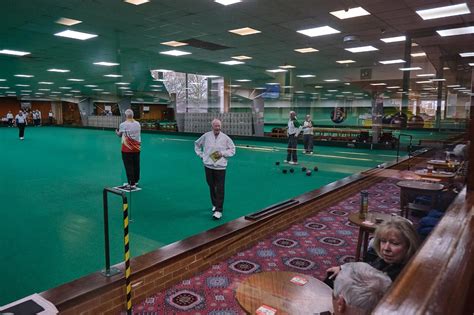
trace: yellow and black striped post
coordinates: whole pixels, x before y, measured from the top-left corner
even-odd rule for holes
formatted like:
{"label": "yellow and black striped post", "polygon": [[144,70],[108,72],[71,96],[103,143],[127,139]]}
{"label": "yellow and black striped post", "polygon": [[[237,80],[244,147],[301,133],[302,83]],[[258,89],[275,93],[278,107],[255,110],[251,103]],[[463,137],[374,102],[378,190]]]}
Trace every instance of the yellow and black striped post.
{"label": "yellow and black striped post", "polygon": [[127,314],[132,314],[132,302],[131,298],[132,294],[131,289],[132,289],[130,275],[131,277],[130,258],[129,235],[129,227],[128,206],[128,202],[126,196],[123,200],[123,210],[124,232],[124,245],[125,267],[126,293],[127,301]]}

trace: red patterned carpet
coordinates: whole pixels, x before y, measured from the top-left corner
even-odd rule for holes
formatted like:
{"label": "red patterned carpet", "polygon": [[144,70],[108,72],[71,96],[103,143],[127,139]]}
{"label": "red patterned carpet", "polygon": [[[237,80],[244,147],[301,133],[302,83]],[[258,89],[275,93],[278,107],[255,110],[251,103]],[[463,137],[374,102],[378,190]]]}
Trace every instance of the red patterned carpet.
{"label": "red patterned carpet", "polygon": [[[325,278],[327,268],[354,260],[354,255],[357,241],[358,229],[348,221],[348,214],[359,211],[360,195],[356,194],[285,230],[260,241],[253,246],[213,266],[207,270],[170,288],[165,291],[159,292],[134,306],[134,314],[193,314],[224,315],[245,314],[235,299],[235,291],[239,283],[251,274],[264,271],[292,271],[313,276],[321,280]],[[369,188],[369,210],[390,213],[399,211],[399,189],[395,184],[399,179],[390,178]]]}

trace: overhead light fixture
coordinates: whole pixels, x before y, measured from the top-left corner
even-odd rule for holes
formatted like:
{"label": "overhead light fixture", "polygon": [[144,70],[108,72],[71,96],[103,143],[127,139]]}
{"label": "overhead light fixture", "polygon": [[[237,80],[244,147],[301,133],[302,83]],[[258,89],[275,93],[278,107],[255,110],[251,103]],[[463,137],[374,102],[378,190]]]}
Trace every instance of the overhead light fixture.
{"label": "overhead light fixture", "polygon": [[38,84],[49,85],[55,84],[53,83],[55,82],[44,81],[40,81],[42,82],[38,82]]}
{"label": "overhead light fixture", "polygon": [[461,90],[465,88],[463,86],[462,88],[459,84],[458,87],[453,88],[453,90]]}
{"label": "overhead light fixture", "polygon": [[469,63],[469,66],[474,66],[474,63]]}
{"label": "overhead light fixture", "polygon": [[277,73],[286,72],[289,70],[283,69],[270,69],[265,71],[268,71],[266,72]]}
{"label": "overhead light fixture", "polygon": [[161,54],[175,56],[180,56],[192,54],[189,52],[188,52],[177,50],[171,50],[169,51],[164,51],[159,53]]}
{"label": "overhead light fixture", "polygon": [[468,27],[455,28],[451,29],[441,30],[436,31],[440,36],[444,37],[460,35],[470,34],[474,33],[474,26],[470,26]]}
{"label": "overhead light fixture", "polygon": [[69,30],[68,30],[54,34],[56,36],[63,37],[80,40],[86,40],[97,37],[98,35],[81,32]]}
{"label": "overhead light fixture", "polygon": [[422,52],[418,53],[414,53],[410,55],[413,57],[422,57],[426,56],[426,53],[425,52]]}
{"label": "overhead light fixture", "polygon": [[239,79],[235,81],[239,82],[249,82],[252,80],[248,79]]}
{"label": "overhead light fixture", "polygon": [[305,35],[310,37],[314,37],[327,35],[339,33],[341,32],[329,26],[321,26],[323,27],[319,27],[301,30],[297,31],[297,32]]}
{"label": "overhead light fixture", "polygon": [[150,0],[124,0],[124,2],[129,3],[135,5],[140,5],[146,3],[150,2],[148,1]]}
{"label": "overhead light fixture", "polygon": [[317,89],[323,88],[323,86],[317,85],[313,87]]}
{"label": "overhead light fixture", "polygon": [[461,87],[460,85],[447,85],[448,88],[452,88]]}
{"label": "overhead light fixture", "polygon": [[235,88],[237,87],[241,87],[241,85],[230,84],[231,85],[227,85],[230,87]]}
{"label": "overhead light fixture", "polygon": [[432,79],[429,81],[434,82],[440,82],[445,81],[447,80],[443,78],[440,78],[436,79]]}
{"label": "overhead light fixture", "polygon": [[256,34],[261,33],[261,31],[248,27],[243,28],[230,30],[228,31],[230,32],[239,35],[244,36]]}
{"label": "overhead light fixture", "polygon": [[99,86],[96,85],[83,85],[86,87],[95,88]]}
{"label": "overhead light fixture", "polygon": [[339,61],[335,61],[340,64],[345,64],[354,63],[357,61],[351,60],[337,60]]}
{"label": "overhead light fixture", "polygon": [[280,83],[276,82],[270,82],[265,84],[269,85],[280,85]]}
{"label": "overhead light fixture", "polygon": [[372,83],[369,85],[374,86],[385,86],[388,84],[384,83]]}
{"label": "overhead light fixture", "polygon": [[115,63],[102,61],[100,62],[96,62],[92,63],[95,65],[106,66],[110,67],[113,66],[118,66],[119,64],[120,63]]}
{"label": "overhead light fixture", "polygon": [[215,75],[204,75],[205,78],[218,78],[221,76]]}
{"label": "overhead light fixture", "polygon": [[56,21],[57,24],[60,24],[66,26],[71,26],[82,23],[82,21],[74,19],[66,18],[62,17],[57,20]]}
{"label": "overhead light fixture", "polygon": [[381,38],[380,40],[386,43],[390,43],[397,42],[405,41],[406,40],[406,36],[396,36],[398,37]]}
{"label": "overhead light fixture", "polygon": [[437,75],[435,74],[418,74],[415,76],[420,77],[433,77]]}
{"label": "overhead light fixture", "polygon": [[71,79],[66,79],[69,81],[78,82],[82,82],[85,80],[83,79],[69,78]]}
{"label": "overhead light fixture", "polygon": [[292,69],[297,68],[295,66],[291,65],[282,65],[284,66],[279,66],[279,68],[286,69]]}
{"label": "overhead light fixture", "polygon": [[173,47],[177,47],[189,45],[187,43],[178,41],[169,41],[167,42],[163,42],[160,44],[165,45]]}
{"label": "overhead light fixture", "polygon": [[307,53],[318,52],[319,50],[309,47],[308,48],[304,48],[294,49],[294,51],[301,53]]}
{"label": "overhead light fixture", "polygon": [[105,91],[102,89],[91,89],[94,91]]}
{"label": "overhead light fixture", "polygon": [[362,46],[360,47],[346,48],[344,49],[350,52],[355,53],[366,52],[379,50],[376,47],[372,46]]}
{"label": "overhead light fixture", "polygon": [[339,91],[336,89],[332,89],[330,90],[326,90],[329,92],[334,93]]}
{"label": "overhead light fixture", "polygon": [[103,76],[106,77],[117,78],[122,77],[122,75],[114,74],[108,74]]}
{"label": "overhead light fixture", "polygon": [[302,78],[313,78],[317,76],[310,74],[304,74],[302,75],[297,75],[297,77]]}
{"label": "overhead light fixture", "polygon": [[13,50],[7,49],[2,49],[1,51],[0,49],[0,54],[12,55],[17,56],[23,56],[31,54],[30,52],[26,52]]}
{"label": "overhead light fixture", "polygon": [[128,85],[131,83],[125,82],[117,82],[114,84],[119,85]]}
{"label": "overhead light fixture", "polygon": [[70,72],[70,70],[64,69],[59,69],[54,68],[46,70],[49,72],[53,72],[64,73]]}
{"label": "overhead light fixture", "polygon": [[10,89],[10,87],[0,86],[0,89]]}
{"label": "overhead light fixture", "polygon": [[422,68],[420,67],[407,67],[403,68],[399,68],[399,70],[404,71],[409,71],[422,70]]}
{"label": "overhead light fixture", "polygon": [[416,84],[428,84],[433,82],[429,80],[427,81],[416,81]]}
{"label": "overhead light fixture", "polygon": [[226,6],[229,5],[241,2],[241,0],[215,0],[215,2]]}
{"label": "overhead light fixture", "polygon": [[338,82],[341,80],[337,79],[327,79],[323,81],[327,82]]}
{"label": "overhead light fixture", "polygon": [[345,82],[344,85],[350,86],[352,84],[349,82]]}
{"label": "overhead light fixture", "polygon": [[63,89],[67,89],[68,90],[73,88],[69,87],[67,87],[63,86],[58,88]]}
{"label": "overhead light fixture", "polygon": [[389,64],[393,64],[404,63],[407,61],[400,59],[393,59],[395,60],[390,60],[380,61],[378,62],[385,65]]}
{"label": "overhead light fixture", "polygon": [[126,90],[131,88],[127,86],[126,86],[120,86],[122,87],[118,87],[118,89],[121,89]]}
{"label": "overhead light fixture", "polygon": [[353,8],[350,8],[345,10],[333,11],[329,13],[333,15],[340,19],[345,19],[363,16],[370,15],[370,13],[361,7],[357,7]]}
{"label": "overhead light fixture", "polygon": [[295,87],[293,86],[282,86],[282,88],[289,89],[291,89]]}
{"label": "overhead light fixture", "polygon": [[427,20],[440,18],[460,15],[467,14],[471,12],[465,2],[461,4],[453,5],[423,10],[417,10],[416,12],[423,20]]}
{"label": "overhead light fixture", "polygon": [[465,52],[463,53],[458,54],[462,57],[474,57],[474,52]]}
{"label": "overhead light fixture", "polygon": [[249,60],[253,58],[248,56],[242,55],[240,56],[235,56],[231,57],[231,58],[239,60]]}
{"label": "overhead light fixture", "polygon": [[34,75],[24,74],[16,74],[13,76],[18,77],[26,78],[30,78],[34,77]]}
{"label": "overhead light fixture", "polygon": [[174,72],[173,70],[161,69],[153,69],[155,70],[151,70],[153,71],[165,73]]}
{"label": "overhead light fixture", "polygon": [[399,86],[389,86],[385,88],[389,89],[397,89],[401,87]]}
{"label": "overhead light fixture", "polygon": [[0,79],[0,82],[5,82],[7,80],[5,79]]}
{"label": "overhead light fixture", "polygon": [[234,65],[245,64],[245,62],[235,60],[232,60],[228,61],[218,62],[221,64],[230,65]]}
{"label": "overhead light fixture", "polygon": [[16,86],[21,87],[28,87],[31,85],[20,84],[16,84]]}

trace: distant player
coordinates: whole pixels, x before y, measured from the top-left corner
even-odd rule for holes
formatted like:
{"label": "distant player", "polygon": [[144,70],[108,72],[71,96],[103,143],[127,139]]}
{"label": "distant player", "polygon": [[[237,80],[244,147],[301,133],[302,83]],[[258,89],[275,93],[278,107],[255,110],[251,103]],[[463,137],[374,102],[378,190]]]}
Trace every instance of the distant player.
{"label": "distant player", "polygon": [[25,128],[27,124],[27,118],[25,114],[20,110],[18,114],[15,116],[15,120],[16,124],[19,129],[19,138],[20,140],[24,140],[24,134]]}
{"label": "distant player", "polygon": [[296,113],[294,111],[290,111],[289,116],[288,127],[287,132],[288,138],[288,142],[287,159],[283,162],[295,165],[298,164],[297,153],[297,140],[298,136],[302,129],[301,125],[298,121],[296,117]]}

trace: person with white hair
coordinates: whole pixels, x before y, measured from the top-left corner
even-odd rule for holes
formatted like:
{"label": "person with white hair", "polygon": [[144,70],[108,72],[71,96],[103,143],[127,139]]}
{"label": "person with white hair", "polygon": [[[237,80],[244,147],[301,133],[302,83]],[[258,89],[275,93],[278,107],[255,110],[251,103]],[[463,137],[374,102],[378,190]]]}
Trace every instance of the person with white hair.
{"label": "person with white hair", "polygon": [[302,151],[306,154],[313,154],[314,138],[313,123],[310,115],[306,115],[305,122],[304,120],[303,127],[303,135],[304,151]]}
{"label": "person with white hair", "polygon": [[296,113],[294,111],[290,111],[289,115],[288,128],[287,130],[288,140],[287,159],[283,162],[295,165],[298,164],[297,153],[297,140],[298,136],[302,129],[301,125],[298,121],[296,117]]}
{"label": "person with white hair", "polygon": [[133,119],[134,115],[133,111],[130,108],[125,111],[126,120],[120,124],[119,129],[115,131],[117,135],[122,138],[122,145],[121,150],[122,154],[122,158],[126,172],[128,182],[124,183],[125,189],[134,189],[137,187],[140,177],[140,163],[141,141],[141,128],[140,123]]}
{"label": "person with white hair", "polygon": [[223,214],[223,207],[225,191],[225,178],[228,158],[234,156],[236,151],[233,141],[225,134],[221,130],[221,120],[215,119],[212,122],[212,130],[203,134],[199,139],[195,141],[195,152],[203,161],[207,183],[209,187],[212,205],[213,219],[217,220],[221,218]]}
{"label": "person with white hair", "polygon": [[363,315],[370,314],[379,302],[390,286],[392,282],[390,278],[382,272],[363,262],[345,263],[342,269],[339,273],[334,283],[333,298],[333,302],[334,314]]}

